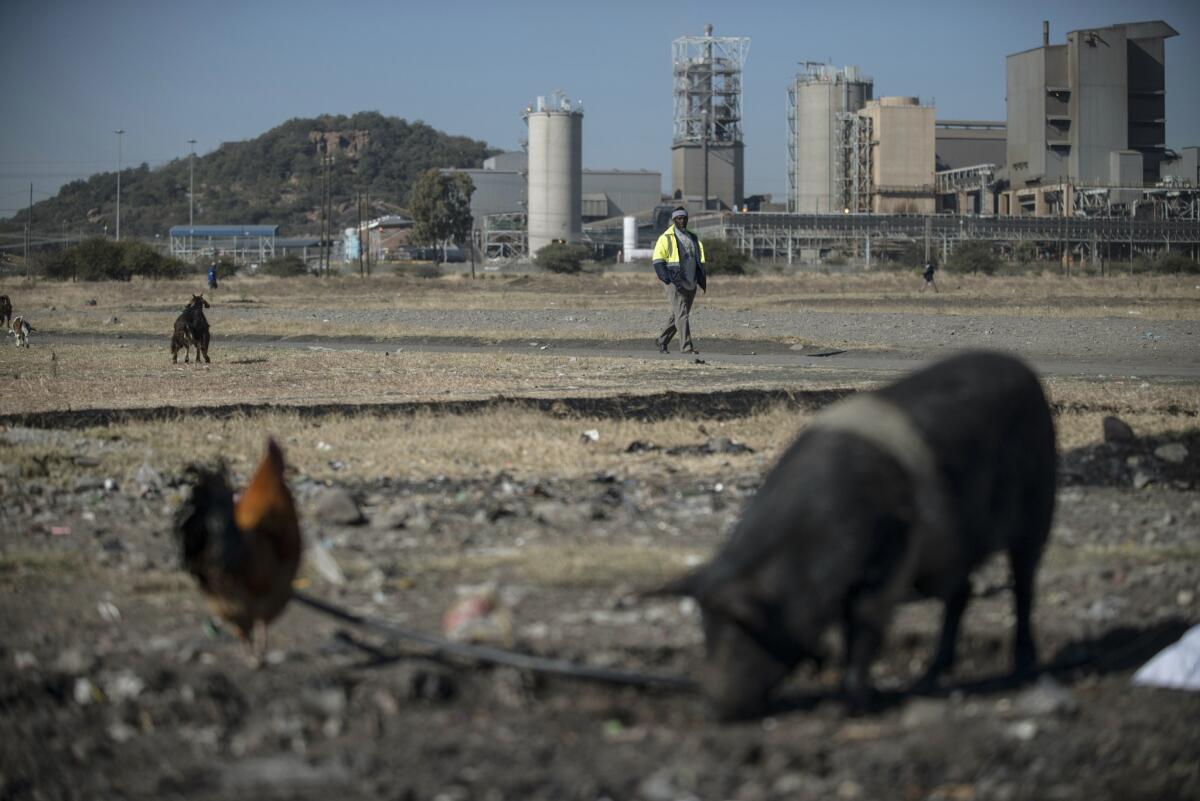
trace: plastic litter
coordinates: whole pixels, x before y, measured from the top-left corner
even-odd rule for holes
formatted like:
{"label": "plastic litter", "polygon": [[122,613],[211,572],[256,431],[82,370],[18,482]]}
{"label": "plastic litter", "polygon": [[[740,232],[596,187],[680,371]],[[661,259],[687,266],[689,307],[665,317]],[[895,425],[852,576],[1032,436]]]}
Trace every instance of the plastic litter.
{"label": "plastic litter", "polygon": [[1200,624],[1188,630],[1181,639],[1161,651],[1138,670],[1134,675],[1132,681],[1136,686],[1148,686],[1195,691],[1200,690]]}

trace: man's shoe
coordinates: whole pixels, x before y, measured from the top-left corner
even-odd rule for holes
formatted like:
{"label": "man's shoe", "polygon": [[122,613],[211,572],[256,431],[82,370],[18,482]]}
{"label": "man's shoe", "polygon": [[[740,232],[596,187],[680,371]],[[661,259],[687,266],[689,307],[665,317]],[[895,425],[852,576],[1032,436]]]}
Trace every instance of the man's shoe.
{"label": "man's shoe", "polygon": [[681,352],[687,354],[698,355],[699,351],[695,349],[695,348],[691,346],[687,346],[682,349]]}
{"label": "man's shoe", "polygon": [[655,343],[658,349],[662,353],[670,353],[667,344],[656,339]]}

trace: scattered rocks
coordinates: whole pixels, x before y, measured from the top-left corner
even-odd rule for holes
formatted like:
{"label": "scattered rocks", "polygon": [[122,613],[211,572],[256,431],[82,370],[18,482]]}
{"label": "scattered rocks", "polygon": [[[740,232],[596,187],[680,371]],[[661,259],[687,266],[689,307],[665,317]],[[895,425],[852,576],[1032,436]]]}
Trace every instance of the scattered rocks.
{"label": "scattered rocks", "polygon": [[[451,699],[457,692],[457,683],[454,675],[448,668],[433,662],[418,660],[410,660],[402,663],[394,670],[394,678],[402,698],[409,701],[443,701]],[[383,696],[376,692],[375,705],[383,711],[398,707],[393,696],[385,691]]]}
{"label": "scattered rocks", "polygon": [[1012,724],[1006,729],[1006,733],[1012,738],[1023,742],[1027,742],[1033,739],[1037,734],[1039,729],[1037,723],[1031,720],[1021,720]]}
{"label": "scattered rocks", "polygon": [[95,668],[98,661],[95,655],[86,653],[81,648],[68,648],[60,653],[52,664],[54,670],[68,675],[79,676],[88,673]]}
{"label": "scattered rocks", "polygon": [[37,658],[32,652],[26,651],[20,651],[15,653],[13,657],[14,665],[17,670],[28,670],[37,667],[39,663]]}
{"label": "scattered rocks", "polygon": [[314,513],[314,517],[320,522],[332,525],[358,525],[365,522],[365,518],[353,495],[346,490],[338,488],[324,490],[317,498]]}
{"label": "scattered rocks", "polygon": [[1024,717],[1035,717],[1051,715],[1064,716],[1076,714],[1080,706],[1073,693],[1048,675],[1042,675],[1035,686],[1024,691],[1013,701],[1013,709]]}
{"label": "scattered rocks", "polygon": [[140,696],[146,685],[142,678],[130,670],[126,669],[103,674],[100,678],[101,685],[105,695],[114,702],[119,702],[127,700],[135,700]]}
{"label": "scattered rocks", "polygon": [[340,717],[344,714],[347,706],[347,699],[345,690],[337,686],[308,688],[302,695],[302,705],[311,713],[328,718]]}
{"label": "scattered rocks", "polygon": [[103,696],[99,689],[87,677],[80,677],[74,682],[72,696],[77,705],[84,706],[103,700]]}
{"label": "scattered rocks", "polygon": [[159,493],[164,485],[162,475],[150,465],[148,460],[144,460],[142,464],[137,470],[134,477],[135,482],[138,486],[140,495],[143,496]]}
{"label": "scattered rocks", "polygon": [[1109,415],[1102,419],[1102,423],[1103,437],[1105,442],[1114,443],[1130,443],[1135,441],[1136,437],[1131,427],[1126,423],[1117,417]]}
{"label": "scattered rocks", "polygon": [[1183,464],[1188,456],[1188,450],[1186,446],[1181,443],[1174,442],[1157,447],[1154,451],[1155,456],[1164,461],[1174,464]]}
{"label": "scattered rocks", "polygon": [[404,528],[408,520],[418,512],[412,504],[401,501],[385,507],[372,516],[372,527],[384,530],[391,530]]}
{"label": "scattered rocks", "polygon": [[532,517],[542,524],[559,528],[567,528],[579,525],[583,521],[592,518],[592,510],[590,505],[586,503],[569,504],[559,501],[545,501],[532,505],[530,512]]}
{"label": "scattered rocks", "polygon": [[919,728],[942,724],[947,716],[947,706],[944,701],[918,698],[911,701],[906,705],[901,717],[901,725],[907,728]]}

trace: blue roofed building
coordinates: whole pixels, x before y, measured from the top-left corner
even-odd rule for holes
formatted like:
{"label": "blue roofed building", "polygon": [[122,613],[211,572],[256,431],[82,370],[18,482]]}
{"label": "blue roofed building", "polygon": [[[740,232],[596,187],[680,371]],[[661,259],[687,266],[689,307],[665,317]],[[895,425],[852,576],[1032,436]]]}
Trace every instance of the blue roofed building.
{"label": "blue roofed building", "polygon": [[189,261],[227,256],[239,263],[260,262],[276,256],[278,225],[177,225],[170,228],[170,255]]}

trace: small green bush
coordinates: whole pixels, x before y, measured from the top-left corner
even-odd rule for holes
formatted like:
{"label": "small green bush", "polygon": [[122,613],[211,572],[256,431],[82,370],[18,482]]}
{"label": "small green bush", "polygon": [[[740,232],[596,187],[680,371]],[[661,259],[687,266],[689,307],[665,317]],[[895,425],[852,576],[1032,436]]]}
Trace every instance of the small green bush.
{"label": "small green bush", "polygon": [[903,246],[895,252],[878,260],[879,269],[903,272],[907,272],[914,269],[924,269],[925,253],[924,244],[920,242],[912,242]]}
{"label": "small green bush", "polygon": [[1033,242],[1023,241],[1015,244],[1013,248],[1013,258],[1015,262],[1023,266],[1029,265],[1035,261],[1037,257],[1037,247]]}
{"label": "small green bush", "polygon": [[[231,256],[223,255],[215,263],[217,268],[218,280],[223,280],[237,275],[241,269],[242,265],[238,264]],[[208,268],[214,263],[210,261],[201,263],[203,273],[207,274]]]}
{"label": "small green bush", "polygon": [[749,258],[725,239],[715,239],[704,242],[705,256],[705,272],[709,275],[745,275]]}
{"label": "small green bush", "polygon": [[986,275],[992,275],[1000,269],[1001,261],[994,251],[991,242],[980,240],[969,240],[961,243],[950,256],[946,266],[949,271],[957,273],[982,273]]}
{"label": "small green bush", "polygon": [[187,271],[186,265],[178,259],[164,255],[147,243],[137,240],[129,240],[117,243],[98,236],[42,258],[41,270],[46,278],[54,280],[75,280],[92,281],[115,280],[129,281],[134,276],[153,279],[181,278]]}
{"label": "small green bush", "polygon": [[1143,255],[1136,258],[1134,262],[1134,272],[1146,274],[1200,274],[1200,264],[1184,255],[1175,253],[1161,254],[1153,258]]}
{"label": "small green bush", "polygon": [[270,259],[261,265],[260,272],[267,275],[279,277],[287,277],[307,275],[309,271],[307,265],[299,256],[292,254],[287,254]]}
{"label": "small green bush", "polygon": [[562,243],[552,243],[540,249],[535,256],[535,262],[538,266],[555,273],[566,274],[578,274],[581,270],[583,261],[591,254],[589,248],[583,245]]}

